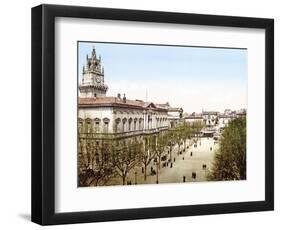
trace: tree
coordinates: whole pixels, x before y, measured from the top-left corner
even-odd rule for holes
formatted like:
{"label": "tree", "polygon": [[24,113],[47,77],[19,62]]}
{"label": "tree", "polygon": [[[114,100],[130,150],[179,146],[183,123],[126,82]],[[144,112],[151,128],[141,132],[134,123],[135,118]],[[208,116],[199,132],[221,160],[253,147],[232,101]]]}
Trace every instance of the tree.
{"label": "tree", "polygon": [[170,160],[172,163],[172,156],[173,158],[172,153],[173,147],[175,143],[175,136],[172,130],[168,130],[166,133],[167,141],[167,145],[169,146]]}
{"label": "tree", "polygon": [[81,171],[81,166],[79,169],[79,174],[78,179],[79,186],[90,186],[92,185],[97,186],[101,186],[106,184],[111,178],[115,176],[114,166],[110,158],[110,151],[108,142],[103,142],[100,144],[98,144],[92,140],[88,141],[86,148],[87,154],[87,165],[84,161],[80,160],[79,163],[82,163],[84,168]]}
{"label": "tree", "polygon": [[138,164],[140,163],[140,161],[141,143],[135,140],[131,141],[124,141],[121,147],[120,143],[115,144],[111,146],[111,149],[113,164],[115,168],[116,173],[122,178],[123,185],[125,185],[127,176],[130,171]]}
{"label": "tree", "polygon": [[190,139],[191,137],[191,135],[192,131],[189,123],[184,123],[183,126],[183,133],[182,131],[184,146],[184,151],[186,148],[186,143],[187,139]]}
{"label": "tree", "polygon": [[159,133],[156,138],[155,149],[155,151],[157,159],[157,171],[156,169],[157,176],[156,174],[157,178],[156,183],[160,182],[158,181],[159,171],[161,167],[161,159],[165,150],[167,146],[167,135],[164,133]]}
{"label": "tree", "polygon": [[192,131],[193,134],[197,134],[197,136],[199,132],[203,129],[204,125],[205,124],[201,121],[194,121],[196,122],[192,123],[191,127]]}
{"label": "tree", "polygon": [[178,155],[180,152],[180,147],[182,142],[183,136],[183,125],[179,124],[181,125],[179,125],[176,127],[175,127],[173,131],[174,131],[174,135],[175,141],[178,145]]}
{"label": "tree", "polygon": [[160,166],[161,158],[163,155],[163,154],[168,146],[167,144],[168,140],[167,138],[168,138],[166,134],[164,133],[159,133],[157,136],[155,149],[157,160],[158,158],[158,163],[159,163],[158,167],[160,170]]}
{"label": "tree", "polygon": [[146,182],[147,176],[147,167],[151,162],[154,158],[155,156],[155,152],[154,143],[153,136],[151,135],[147,135],[149,136],[144,137],[144,146],[141,150],[140,148],[140,160],[143,166],[144,172],[144,179]]}
{"label": "tree", "polygon": [[216,181],[225,180],[242,180],[246,179],[246,118],[237,118],[229,123],[223,132],[220,142],[220,147],[215,156],[215,157],[212,169],[208,177],[209,180],[218,180]]}

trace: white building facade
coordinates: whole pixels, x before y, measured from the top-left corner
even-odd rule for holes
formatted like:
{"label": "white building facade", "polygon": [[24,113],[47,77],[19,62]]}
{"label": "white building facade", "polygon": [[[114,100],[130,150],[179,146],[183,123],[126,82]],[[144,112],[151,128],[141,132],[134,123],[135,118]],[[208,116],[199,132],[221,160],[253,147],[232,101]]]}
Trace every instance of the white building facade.
{"label": "white building facade", "polygon": [[80,98],[79,103],[78,121],[79,133],[95,133],[105,137],[110,134],[116,137],[127,137],[135,135],[154,133],[167,129],[168,129],[169,125],[167,110],[157,107],[152,103],[146,103],[142,101],[125,100],[117,97],[99,97],[95,98]]}
{"label": "white building facade", "polygon": [[170,125],[169,112],[168,108],[149,102],[145,102],[141,100],[130,100],[126,98],[125,93],[122,98],[120,93],[115,97],[106,96],[108,87],[105,83],[104,74],[104,70],[101,66],[101,57],[98,58],[94,48],[91,57],[86,56],[86,64],[83,68],[82,76],[82,80],[79,86],[78,115],[78,130],[80,137],[90,133],[94,133],[96,138],[117,137],[115,138],[155,133],[168,129]]}
{"label": "white building facade", "polygon": [[204,121],[202,114],[196,114],[195,112],[191,114],[185,114],[183,117],[184,121],[187,123],[193,124],[196,123],[203,123]]}
{"label": "white building facade", "polygon": [[203,120],[206,126],[209,127],[213,127],[217,125],[218,123],[218,118],[219,112],[213,111],[203,111],[202,114]]}

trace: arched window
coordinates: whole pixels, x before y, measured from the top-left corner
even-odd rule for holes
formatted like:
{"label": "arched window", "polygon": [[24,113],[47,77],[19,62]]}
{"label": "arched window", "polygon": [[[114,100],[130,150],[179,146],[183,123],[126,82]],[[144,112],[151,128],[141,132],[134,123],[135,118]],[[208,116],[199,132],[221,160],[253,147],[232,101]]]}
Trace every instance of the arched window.
{"label": "arched window", "polygon": [[142,130],[143,128],[142,118],[139,118],[139,130]]}
{"label": "arched window", "polygon": [[134,119],[130,118],[129,117],[128,126],[128,131],[131,131],[131,127],[132,121]]}
{"label": "arched window", "polygon": [[137,124],[136,126],[137,122],[137,118],[135,118],[134,121],[134,130],[137,130]]}
{"label": "arched window", "polygon": [[115,119],[114,130],[115,134],[116,133],[120,132],[120,128],[119,123],[120,125],[121,120],[122,119],[119,118]]}
{"label": "arched window", "polygon": [[100,132],[100,124],[101,120],[99,118],[95,118],[94,121],[94,132]]}
{"label": "arched window", "polygon": [[104,133],[108,133],[110,119],[107,118],[103,118],[103,131]]}
{"label": "arched window", "polygon": [[125,132],[126,130],[126,128],[127,118],[123,118],[122,121],[122,132]]}
{"label": "arched window", "polygon": [[86,128],[85,132],[88,133],[92,133],[93,129],[92,131],[92,120],[89,118],[88,117],[85,121],[86,125],[85,123],[86,127]]}
{"label": "arched window", "polygon": [[146,128],[149,129],[151,128],[151,122],[152,120],[151,115],[148,115],[147,126]]}

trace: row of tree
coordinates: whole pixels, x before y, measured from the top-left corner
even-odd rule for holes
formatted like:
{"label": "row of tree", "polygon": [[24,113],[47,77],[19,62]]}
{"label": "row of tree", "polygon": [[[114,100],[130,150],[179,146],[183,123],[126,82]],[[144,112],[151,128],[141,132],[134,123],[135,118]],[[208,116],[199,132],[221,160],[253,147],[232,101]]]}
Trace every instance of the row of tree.
{"label": "row of tree", "polygon": [[149,164],[150,166],[153,160],[157,166],[157,183],[158,181],[158,172],[161,167],[160,163],[163,156],[171,162],[172,158],[173,146],[178,145],[178,154],[187,148],[186,144],[194,135],[198,134],[203,127],[203,122],[195,122],[193,123],[181,123],[171,129],[154,134],[140,136],[123,139],[106,139],[97,141],[94,137],[94,135],[89,135],[89,138],[80,139],[78,170],[78,180],[79,186],[95,186],[106,185],[110,179],[119,177],[122,178],[123,185],[126,185],[126,180],[130,172],[137,167],[141,167],[145,181],[147,178],[147,171]]}
{"label": "row of tree", "polygon": [[209,175],[208,174],[208,179],[212,181],[233,180],[242,180],[246,179],[246,116],[241,118],[237,118],[230,122],[223,132],[220,141],[220,146],[218,150],[215,155],[215,159],[214,160],[212,169]]}

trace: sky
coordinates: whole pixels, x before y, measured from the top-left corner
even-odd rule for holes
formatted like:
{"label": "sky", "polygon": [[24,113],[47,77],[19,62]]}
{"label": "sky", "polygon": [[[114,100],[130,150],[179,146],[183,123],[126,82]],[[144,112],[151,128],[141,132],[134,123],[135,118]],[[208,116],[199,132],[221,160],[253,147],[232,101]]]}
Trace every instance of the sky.
{"label": "sky", "polygon": [[86,54],[90,56],[94,45],[96,50],[96,54],[101,56],[101,61],[105,74],[105,83],[109,88],[106,96],[117,96],[117,93],[126,94],[127,98],[132,100],[139,99],[156,103],[164,103],[169,102],[172,107],[182,107],[186,113],[206,111],[209,110],[222,112],[226,109],[230,109],[237,110],[243,108],[247,108],[247,49],[241,49],[177,46],[150,45],[115,43],[78,42],[78,77],[80,83],[82,76],[82,69],[86,62]]}

